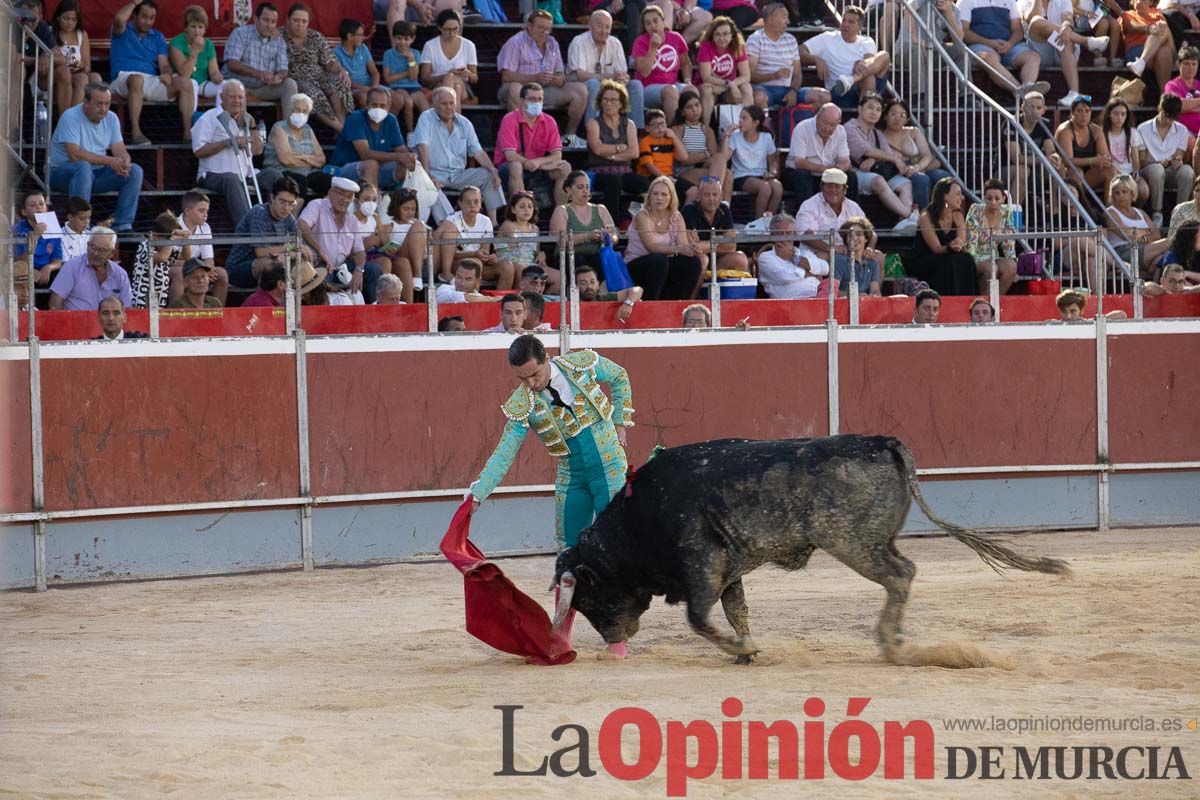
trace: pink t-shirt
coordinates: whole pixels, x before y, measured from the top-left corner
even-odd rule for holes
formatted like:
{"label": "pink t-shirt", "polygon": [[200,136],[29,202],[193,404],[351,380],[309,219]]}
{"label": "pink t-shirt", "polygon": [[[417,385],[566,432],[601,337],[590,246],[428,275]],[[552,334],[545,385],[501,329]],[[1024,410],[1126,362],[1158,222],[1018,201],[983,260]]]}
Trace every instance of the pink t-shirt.
{"label": "pink t-shirt", "polygon": [[[1175,95],[1185,99],[1200,97],[1200,80],[1194,82],[1189,89],[1180,76],[1168,81],[1164,89],[1165,93]],[[1182,112],[1177,119],[1193,134],[1200,134],[1200,111]]]}
{"label": "pink t-shirt", "polygon": [[[749,60],[745,52],[735,57],[731,51],[720,52],[712,41],[704,41],[699,48],[697,58],[697,64],[710,62],[713,76],[732,81],[738,76],[738,64]],[[696,85],[700,85],[701,81],[699,68],[693,78]]]}
{"label": "pink t-shirt", "polygon": [[[642,75],[639,71],[636,76],[644,85],[669,84],[680,83],[679,74],[683,58],[687,56],[688,49],[685,41],[679,33],[672,31],[666,31],[663,44],[658,51],[657,58],[649,75]],[[634,60],[644,56],[650,51],[650,38],[648,34],[641,34],[635,41],[632,51]]]}

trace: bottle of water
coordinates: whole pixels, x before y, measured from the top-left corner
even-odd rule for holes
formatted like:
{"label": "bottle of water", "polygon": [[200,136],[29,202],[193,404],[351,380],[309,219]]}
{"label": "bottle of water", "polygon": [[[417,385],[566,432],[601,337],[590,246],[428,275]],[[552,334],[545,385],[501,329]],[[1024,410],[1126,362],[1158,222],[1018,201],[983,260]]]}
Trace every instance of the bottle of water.
{"label": "bottle of water", "polygon": [[49,114],[47,106],[43,101],[39,99],[36,104],[35,110],[34,131],[34,140],[35,146],[42,147],[46,147],[49,136]]}
{"label": "bottle of water", "polygon": [[267,133],[264,119],[260,119],[257,128],[257,133],[261,144],[265,145],[267,137]]}

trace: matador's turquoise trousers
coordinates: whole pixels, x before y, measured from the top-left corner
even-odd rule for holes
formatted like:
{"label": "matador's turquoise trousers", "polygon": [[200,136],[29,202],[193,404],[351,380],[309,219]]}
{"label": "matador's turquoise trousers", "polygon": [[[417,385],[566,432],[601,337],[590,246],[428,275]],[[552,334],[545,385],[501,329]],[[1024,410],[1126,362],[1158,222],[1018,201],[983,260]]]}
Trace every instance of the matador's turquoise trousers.
{"label": "matador's turquoise trousers", "polygon": [[570,454],[565,458],[560,458],[556,483],[556,532],[560,548],[575,546],[580,534],[608,504],[625,483],[627,464],[626,454],[617,439],[615,426],[608,422],[599,422],[581,431],[579,435],[566,441]]}

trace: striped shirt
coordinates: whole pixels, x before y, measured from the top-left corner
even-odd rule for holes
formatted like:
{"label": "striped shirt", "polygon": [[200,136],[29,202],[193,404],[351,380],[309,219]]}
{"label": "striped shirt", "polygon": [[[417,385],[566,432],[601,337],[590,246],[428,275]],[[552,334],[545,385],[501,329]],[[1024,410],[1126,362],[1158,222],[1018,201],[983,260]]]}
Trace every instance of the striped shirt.
{"label": "striped shirt", "polygon": [[552,38],[548,39],[545,45],[545,53],[540,49],[534,39],[524,30],[509,39],[502,47],[497,57],[497,69],[501,71],[506,70],[522,74],[535,75],[542,73],[553,73],[563,71],[564,67],[559,46],[556,40]]}
{"label": "striped shirt", "polygon": [[751,72],[770,73],[785,67],[789,70],[786,76],[769,80],[759,85],[790,86],[792,78],[792,67],[799,58],[799,46],[794,36],[786,32],[782,34],[778,40],[772,40],[764,30],[758,30],[746,40],[746,50],[749,57],[757,63]]}

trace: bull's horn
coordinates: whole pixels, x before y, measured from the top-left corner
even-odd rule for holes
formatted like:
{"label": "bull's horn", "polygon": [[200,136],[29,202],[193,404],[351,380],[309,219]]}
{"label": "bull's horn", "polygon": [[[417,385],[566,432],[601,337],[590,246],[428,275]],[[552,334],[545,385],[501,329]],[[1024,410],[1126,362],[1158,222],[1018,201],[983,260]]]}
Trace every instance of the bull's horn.
{"label": "bull's horn", "polygon": [[572,572],[566,571],[561,576],[559,582],[559,592],[557,597],[552,627],[555,631],[562,625],[570,610],[576,582]]}

